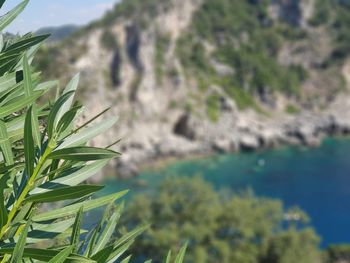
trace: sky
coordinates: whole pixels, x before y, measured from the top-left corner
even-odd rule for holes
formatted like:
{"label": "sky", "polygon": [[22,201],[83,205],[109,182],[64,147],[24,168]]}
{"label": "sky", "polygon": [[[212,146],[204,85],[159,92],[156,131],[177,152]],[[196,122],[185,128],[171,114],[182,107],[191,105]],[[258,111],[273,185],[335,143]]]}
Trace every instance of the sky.
{"label": "sky", "polygon": [[[83,25],[102,16],[107,10],[113,7],[118,0],[31,0],[24,11],[6,30],[12,33],[19,33],[23,34],[31,31],[35,31],[40,28],[50,26],[56,26],[70,24]],[[1,15],[8,11],[22,1],[18,0],[7,0],[0,11]]]}

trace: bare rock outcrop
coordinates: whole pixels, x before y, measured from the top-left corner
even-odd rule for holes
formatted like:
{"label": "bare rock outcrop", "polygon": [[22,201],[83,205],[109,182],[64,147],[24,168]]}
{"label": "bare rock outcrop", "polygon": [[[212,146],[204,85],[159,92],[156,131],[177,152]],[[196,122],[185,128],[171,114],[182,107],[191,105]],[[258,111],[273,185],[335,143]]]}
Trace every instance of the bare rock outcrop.
{"label": "bare rock outcrop", "polygon": [[[114,164],[120,175],[136,175],[141,167],[159,159],[170,157],[184,158],[193,155],[211,154],[217,152],[236,152],[270,148],[285,144],[301,144],[311,146],[317,146],[325,136],[350,134],[350,96],[346,92],[339,96],[330,87],[334,78],[332,72],[322,78],[316,70],[311,70],[309,79],[302,84],[310,103],[306,106],[299,104],[302,113],[286,114],[286,106],[290,103],[299,103],[295,97],[279,94],[265,85],[251,91],[248,84],[241,87],[244,91],[249,90],[261,109],[260,113],[236,103],[238,94],[230,94],[229,88],[219,81],[211,83],[200,83],[187,76],[193,74],[183,67],[177,54],[177,43],[186,30],[190,28],[193,15],[201,4],[202,0],[166,0],[171,5],[150,19],[147,26],[141,27],[139,20],[130,18],[119,20],[107,28],[93,27],[88,34],[80,36],[76,39],[77,45],[85,47],[74,61],[70,61],[70,47],[63,49],[62,59],[66,58],[71,72],[82,72],[82,86],[90,87],[84,93],[88,116],[95,116],[107,107],[112,106],[110,114],[121,116],[119,125],[106,135],[98,138],[96,144],[106,145],[120,137],[124,138],[121,143],[123,157]],[[282,66],[299,65],[306,67],[320,66],[329,55],[331,39],[321,28],[310,33],[308,38],[299,42],[286,41],[276,55],[278,63]],[[294,26],[308,30],[307,22],[313,11],[311,7],[314,0],[275,0],[269,9],[270,18],[277,21],[283,19]],[[208,62],[219,78],[229,78],[236,73],[234,68],[210,58]],[[109,50],[103,47],[101,40],[106,30],[116,39],[118,48]],[[344,67],[343,73],[346,83],[346,90],[350,89],[350,61]],[[322,110],[312,101],[321,96],[327,104],[327,108]],[[208,54],[215,51],[212,43],[201,39]],[[242,32],[239,43],[249,41],[248,33]],[[210,97],[215,98],[213,109],[208,106]],[[209,118],[209,110],[214,110],[213,117]],[[260,4],[260,0],[251,0],[251,3]],[[313,46],[306,50],[305,46]],[[220,45],[220,35],[218,41]]]}

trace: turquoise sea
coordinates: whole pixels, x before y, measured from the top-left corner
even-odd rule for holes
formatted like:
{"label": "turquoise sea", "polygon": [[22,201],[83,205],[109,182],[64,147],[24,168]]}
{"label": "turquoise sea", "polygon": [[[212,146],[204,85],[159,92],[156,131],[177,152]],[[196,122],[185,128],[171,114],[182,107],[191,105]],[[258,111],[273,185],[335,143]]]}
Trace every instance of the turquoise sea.
{"label": "turquoise sea", "polygon": [[157,170],[143,171],[138,178],[126,181],[117,181],[109,179],[105,182],[107,187],[100,194],[106,194],[127,188],[131,190],[128,198],[135,194],[145,191],[152,191],[157,184],[167,176],[189,176],[200,175],[217,188],[228,188],[234,191],[244,190],[248,188],[252,188],[257,196],[276,198],[281,199],[286,207],[298,206],[307,212],[316,231],[322,238],[322,247],[335,243],[350,243],[350,139],[327,139],[320,147],[311,149],[300,147],[286,147],[279,149],[259,152],[224,155],[218,155],[198,160],[179,161]]}

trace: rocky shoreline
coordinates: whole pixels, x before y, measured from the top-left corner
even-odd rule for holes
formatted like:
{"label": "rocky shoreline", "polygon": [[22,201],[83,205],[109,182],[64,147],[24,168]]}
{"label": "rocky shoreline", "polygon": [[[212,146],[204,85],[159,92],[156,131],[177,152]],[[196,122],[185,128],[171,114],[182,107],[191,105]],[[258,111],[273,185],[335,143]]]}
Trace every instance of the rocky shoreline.
{"label": "rocky shoreline", "polygon": [[216,123],[200,119],[185,113],[181,115],[172,132],[161,132],[150,125],[150,132],[153,136],[150,143],[149,137],[142,136],[143,132],[136,132],[136,136],[132,136],[122,147],[123,157],[115,163],[118,176],[124,177],[135,176],[143,169],[163,160],[174,160],[183,159],[195,156],[205,156],[217,153],[231,153],[275,148],[284,145],[304,145],[310,147],[317,147],[326,137],[339,136],[345,136],[350,134],[350,106],[346,95],[334,103],[326,110],[322,112],[303,112],[297,115],[262,116],[252,111],[241,113],[230,111],[222,112],[220,120]]}
{"label": "rocky shoreline", "polygon": [[[286,67],[297,66],[305,69],[307,73],[299,88],[301,94],[290,93],[286,87],[272,88],[268,82],[256,89],[249,79],[254,75],[253,71],[243,78],[240,87],[225,88],[225,82],[218,81],[232,78],[237,74],[235,66],[220,60],[215,55],[219,50],[220,43],[232,38],[232,48],[239,50],[239,46],[250,40],[248,32],[243,32],[239,35],[232,35],[228,32],[218,35],[216,41],[206,38],[200,39],[203,45],[200,57],[205,67],[209,66],[210,76],[204,83],[201,74],[195,74],[191,65],[186,65],[179,53],[180,43],[191,35],[200,36],[196,30],[194,17],[202,5],[202,0],[168,0],[169,5],[149,20],[146,27],[139,26],[139,17],[126,15],[114,20],[109,24],[95,23],[66,41],[51,47],[53,54],[58,54],[53,64],[57,63],[62,82],[73,72],[81,72],[82,98],[86,105],[86,118],[95,116],[110,106],[110,115],[120,116],[120,123],[103,136],[90,143],[97,145],[109,145],[119,139],[123,139],[117,150],[123,153],[122,157],[111,165],[117,175],[125,177],[137,175],[142,168],[149,166],[160,160],[179,159],[196,156],[274,148],[283,145],[300,144],[313,147],[319,145],[324,137],[350,134],[350,59],[344,57],[344,63],[326,66],[334,50],[333,41],[326,28],[310,26],[308,22],[312,15],[314,5],[313,1],[299,1],[305,12],[297,12],[287,4],[290,1],[278,1],[267,9],[272,23],[288,22],[278,15],[286,12],[297,20],[297,28],[304,36],[286,38],[274,52],[276,57],[276,66]],[[229,94],[228,91],[240,88],[243,93]],[[249,99],[243,97],[240,104],[238,98],[248,91]],[[111,46],[105,43],[106,36],[114,42]],[[199,41],[195,38],[188,43],[191,47]],[[293,114],[287,114],[288,108],[294,108],[288,112],[302,112]],[[254,108],[267,114],[258,113],[249,108]],[[257,58],[258,64],[265,62]],[[285,82],[277,85],[287,85],[287,78]]]}
{"label": "rocky shoreline", "polygon": [[[84,88],[82,97],[86,105],[86,118],[95,116],[111,105],[110,115],[120,116],[120,123],[104,135],[91,143],[98,145],[109,145],[120,138],[124,139],[117,149],[124,155],[112,164],[112,168],[118,176],[127,177],[137,175],[140,170],[162,160],[179,159],[196,156],[274,148],[283,145],[300,144],[313,147],[319,145],[324,137],[350,134],[350,60],[345,59],[343,65],[324,69],[321,65],[327,60],[333,49],[328,39],[327,32],[310,27],[305,28],[306,37],[295,42],[287,41],[280,48],[276,55],[280,66],[300,65],[309,71],[310,77],[301,84],[299,95],[284,93],[285,87],[278,91],[266,86],[260,91],[249,88],[249,81],[241,84],[242,88],[248,88],[252,100],[239,105],[237,95],[227,93],[223,83],[215,81],[201,82],[199,76],[192,75],[191,68],[185,66],[177,51],[179,41],[193,29],[193,16],[201,5],[202,0],[171,0],[171,7],[151,18],[147,27],[139,28],[134,18],[116,20],[107,27],[97,25],[86,29],[84,33],[74,37],[74,47],[69,40],[54,48],[60,51],[59,64],[64,65],[67,72],[81,72],[81,84]],[[216,79],[231,78],[235,73],[233,66],[219,61],[213,55],[218,48],[208,39],[203,39],[203,50],[206,63],[212,67]],[[102,40],[107,35],[116,39],[114,48],[106,47]],[[301,25],[305,25],[312,13],[307,12],[298,18]],[[288,106],[294,107],[298,114],[287,114]],[[276,5],[274,9],[284,11],[284,5]],[[236,40],[245,42],[245,33]],[[164,50],[159,50],[160,41],[165,45]],[[255,108],[266,113],[259,113],[249,108]],[[270,18],[277,22],[275,15]],[[214,98],[214,106],[209,103]]]}

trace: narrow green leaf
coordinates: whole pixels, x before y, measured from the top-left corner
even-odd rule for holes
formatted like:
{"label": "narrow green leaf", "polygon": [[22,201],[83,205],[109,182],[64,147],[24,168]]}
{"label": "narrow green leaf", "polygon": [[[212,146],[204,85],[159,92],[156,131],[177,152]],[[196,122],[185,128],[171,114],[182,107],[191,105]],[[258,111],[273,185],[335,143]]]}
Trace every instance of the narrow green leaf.
{"label": "narrow green leaf", "polygon": [[1,100],[0,107],[4,107],[18,100],[18,98],[24,97],[23,87],[23,83],[19,83],[8,89],[6,93],[1,94],[2,96]]}
{"label": "narrow green leaf", "polygon": [[[3,49],[4,45],[4,39],[2,33],[0,33],[0,53]],[[0,9],[3,3],[3,1],[6,1],[4,0],[0,0]]]}
{"label": "narrow green leaf", "polygon": [[5,187],[6,189],[8,178],[9,180],[9,176],[3,176],[1,177],[0,178],[0,229],[7,223],[8,217],[8,213],[5,205],[4,192]]}
{"label": "narrow green leaf", "polygon": [[8,173],[14,170],[21,170],[23,166],[23,164],[19,163],[18,163],[11,165],[8,166],[3,163],[0,166],[0,177],[4,174]]}
{"label": "narrow green leaf", "polygon": [[[3,106],[7,104],[12,100],[24,95],[24,90],[23,71],[20,71],[16,73],[18,75],[12,74],[6,75],[2,77],[1,76],[0,83],[3,78],[5,83],[1,83],[0,86],[0,94],[1,106]],[[34,73],[31,77],[33,82],[38,80],[39,73]],[[9,76],[10,78],[8,79],[5,78]],[[23,61],[20,62],[23,64]]]}
{"label": "narrow green leaf", "polygon": [[57,129],[59,133],[63,133],[67,128],[72,126],[73,121],[76,117],[78,113],[78,111],[80,111],[82,107],[81,105],[77,105],[72,108],[63,115],[61,119],[58,123],[57,125]]}
{"label": "narrow green leaf", "polygon": [[91,127],[86,128],[80,132],[69,137],[56,149],[60,149],[67,148],[77,146],[84,144],[90,140],[110,129],[118,120],[118,118],[114,117],[112,117],[101,123],[94,125]]}
{"label": "narrow green leaf", "polygon": [[81,198],[96,192],[104,188],[104,186],[92,185],[80,185],[78,186],[66,187],[62,187],[51,191],[39,194],[29,196],[29,197],[25,199],[25,202],[44,203],[54,202],[74,199]]}
{"label": "narrow green leaf", "polygon": [[152,263],[152,260],[148,260],[143,263]]}
{"label": "narrow green leaf", "polygon": [[24,148],[26,164],[26,170],[28,175],[30,176],[32,175],[34,170],[35,154],[34,144],[32,132],[32,107],[30,107],[27,113],[25,121],[25,126],[24,131],[25,129],[24,136]]}
{"label": "narrow green leaf", "polygon": [[[54,122],[55,128],[62,117],[71,107],[73,103],[74,98],[72,97],[71,97],[65,101],[60,108],[54,121]],[[68,84],[66,88],[63,93],[63,95],[67,94],[68,93],[75,93],[76,89],[77,89],[80,77],[80,74],[76,74]]]}
{"label": "narrow green leaf", "polygon": [[95,242],[99,233],[100,229],[101,229],[100,225],[98,226],[96,226],[91,232],[90,238],[89,239],[85,239],[85,241],[89,240],[88,241],[85,252],[84,251],[84,256],[89,256],[89,258],[92,254],[92,251],[95,244]]}
{"label": "narrow green leaf", "polygon": [[124,245],[120,247],[115,247],[113,252],[109,258],[107,262],[108,263],[113,263],[123,255],[129,248],[134,242],[134,240],[131,240]]}
{"label": "narrow green leaf", "polygon": [[[47,262],[53,258],[62,251],[56,250],[46,249],[26,248],[24,250],[23,257],[25,258],[29,258],[45,262]],[[78,255],[72,254],[66,259],[65,263],[96,263],[96,261]],[[1,248],[0,251],[0,255],[10,255],[14,253],[14,248]]]}
{"label": "narrow green leaf", "polygon": [[10,88],[17,84],[16,79],[16,73],[11,73],[4,76],[0,77],[0,93],[7,91]]}
{"label": "narrow green leaf", "polygon": [[[48,223],[40,224],[42,223],[37,223],[33,222],[32,227],[33,231],[42,232],[53,232],[58,233],[63,232],[69,228],[73,225],[75,220],[74,218],[70,218],[70,219],[65,220],[52,223],[53,222]],[[31,232],[29,232],[28,236],[38,238],[40,238],[40,235],[35,234],[35,237],[34,235],[30,235]]]}
{"label": "narrow green leaf", "polygon": [[29,1],[30,0],[26,0],[24,1],[18,5],[13,9],[9,12],[0,18],[0,31],[4,31],[2,30],[7,27],[24,9],[28,3]]}
{"label": "narrow green leaf", "polygon": [[[28,37],[23,37],[23,39],[13,44],[7,48],[4,54],[8,56],[9,55],[16,54],[20,54],[24,51],[42,42],[50,36],[51,35],[45,34],[47,35],[43,35]],[[28,58],[27,56],[27,61],[29,62]]]}
{"label": "narrow green leaf", "polygon": [[[44,39],[42,42],[36,43],[32,43],[28,44],[28,45],[26,48],[28,49],[24,51],[27,56],[29,65],[31,65],[33,61],[34,57],[43,44]],[[18,72],[18,71],[22,69],[22,63],[20,62],[15,66],[14,70]],[[18,52],[17,50],[16,52]]]}
{"label": "narrow green leaf", "polygon": [[[64,169],[65,165],[59,166],[60,162],[60,160],[56,159],[58,160],[53,160],[50,166],[50,171],[47,175],[49,179],[49,182],[48,183],[53,180],[56,176],[56,174],[60,171],[62,171],[59,169]],[[73,169],[72,167],[71,169]]]}
{"label": "narrow green leaf", "polygon": [[17,224],[25,221],[25,219],[32,208],[30,204],[28,204],[23,206],[22,206],[15,218],[13,219],[11,223],[13,224]]}
{"label": "narrow green leaf", "polygon": [[73,252],[77,253],[79,243],[80,241],[80,232],[81,224],[83,213],[83,205],[79,210],[77,214],[75,222],[73,226],[71,238],[70,244],[73,246]]}
{"label": "narrow green leaf", "polygon": [[16,263],[21,262],[24,250],[26,244],[26,240],[28,232],[31,222],[31,220],[28,220],[25,226],[22,231],[19,239],[15,246],[11,259],[10,263]]}
{"label": "narrow green leaf", "polygon": [[185,244],[180,250],[180,251],[176,258],[174,263],[183,263],[185,255],[187,248],[187,244]]}
{"label": "narrow green leaf", "polygon": [[13,70],[11,69],[17,64],[20,59],[20,56],[18,55],[13,55],[15,56],[10,56],[2,58],[0,58],[0,76],[2,76],[6,73]]}
{"label": "narrow green leaf", "polygon": [[166,263],[170,263],[171,259],[171,251],[169,251],[167,255],[166,262]]}
{"label": "narrow green leaf", "polygon": [[101,207],[117,200],[124,196],[128,191],[124,191],[118,193],[91,200],[71,205],[61,208],[42,213],[34,216],[33,219],[34,221],[39,222],[55,219],[75,215],[82,205],[84,208],[84,212],[88,211],[95,208]]}
{"label": "narrow green leaf", "polygon": [[42,242],[45,240],[52,240],[66,231],[74,224],[74,218],[70,218],[70,219],[57,222],[53,223],[52,222],[45,224],[43,224],[33,223],[31,227],[31,231],[29,231],[27,239],[27,243],[31,243],[36,244],[34,243]]}
{"label": "narrow green leaf", "polygon": [[[94,228],[91,232],[90,238],[86,238],[86,242],[88,240],[84,254],[86,256],[91,256],[96,253],[94,251],[98,252],[97,251],[99,250],[95,250],[96,241],[98,238],[98,236],[103,226],[106,222],[109,215],[110,211],[112,211],[115,206],[114,202],[112,202],[105,208],[104,212],[99,224]],[[124,205],[123,204],[119,206],[118,211],[122,211],[121,210]]]}
{"label": "narrow green leaf", "polygon": [[52,181],[46,183],[34,189],[29,193],[32,195],[47,192],[53,189],[58,189],[56,188],[62,187],[62,185],[70,186],[74,186],[79,184],[87,180],[101,170],[108,162],[108,160],[101,160],[95,162],[91,164],[85,165],[84,167],[71,171],[67,171],[67,175],[63,174],[58,178]]}
{"label": "narrow green leaf", "polygon": [[27,55],[26,57],[26,53],[23,58],[23,67],[24,83],[24,87],[25,95],[28,97],[33,95],[33,88],[32,81],[32,77],[29,65]]}
{"label": "narrow green leaf", "polygon": [[6,125],[1,119],[0,122],[0,148],[1,150],[6,163],[6,165],[13,165],[14,163],[14,156],[12,150],[11,144],[7,130]]}
{"label": "narrow green leaf", "polygon": [[58,81],[49,81],[45,82],[38,84],[35,88],[36,91],[46,91],[58,86]]}
{"label": "narrow green leaf", "polygon": [[92,254],[94,254],[96,253],[107,245],[110,240],[110,239],[113,234],[116,227],[118,221],[121,215],[121,212],[119,208],[109,219],[95,246],[93,249]]}
{"label": "narrow green leaf", "polygon": [[99,263],[105,263],[111,255],[113,253],[114,249],[113,245],[109,245],[111,246],[106,247],[94,255],[91,259],[92,259]]}
{"label": "narrow green leaf", "polygon": [[91,147],[81,146],[83,147],[78,147],[66,148],[53,151],[52,153],[48,155],[49,160],[50,159],[59,159],[75,161],[90,161],[106,159],[111,159],[120,155],[120,154],[114,151],[106,149]]}
{"label": "narrow green leaf", "polygon": [[149,228],[149,225],[145,225],[137,228],[126,234],[116,241],[114,245],[116,246],[114,247],[118,247],[128,241],[134,239],[138,236],[142,234],[143,232]]}
{"label": "narrow green leaf", "polygon": [[35,91],[32,96],[28,97],[23,97],[19,98],[15,101],[8,105],[2,107],[0,113],[0,118],[7,117],[7,116],[16,112],[22,109],[31,104],[43,94],[42,90],[41,92]]}
{"label": "narrow green leaf", "polygon": [[33,104],[32,109],[32,131],[36,146],[37,145],[40,149],[41,147],[41,136],[39,123],[38,114],[38,110],[36,104]]}
{"label": "narrow green leaf", "polygon": [[122,263],[129,263],[132,256],[131,255],[127,257],[120,262]]}
{"label": "narrow green leaf", "polygon": [[64,249],[49,261],[48,263],[64,263],[71,253],[73,249],[73,246],[70,246]]}
{"label": "narrow green leaf", "polygon": [[63,95],[56,101],[51,110],[48,119],[48,123],[47,127],[48,133],[50,138],[52,138],[54,132],[56,127],[55,124],[55,120],[58,119],[58,114],[61,108],[65,103],[67,101],[73,96],[74,92],[72,91]]}

